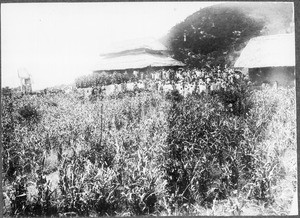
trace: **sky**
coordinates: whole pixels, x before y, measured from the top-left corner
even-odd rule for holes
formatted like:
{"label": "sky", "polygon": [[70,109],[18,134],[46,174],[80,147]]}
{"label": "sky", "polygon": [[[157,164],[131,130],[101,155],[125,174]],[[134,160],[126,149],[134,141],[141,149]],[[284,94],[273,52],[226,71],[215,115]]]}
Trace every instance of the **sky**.
{"label": "sky", "polygon": [[157,39],[165,35],[173,26],[182,21],[188,16],[202,8],[215,4],[214,2],[113,2],[107,3],[99,2],[95,3],[9,3],[1,4],[1,87],[16,87],[20,85],[18,74],[20,70],[30,73],[33,81],[33,91],[57,85],[73,83],[77,77],[92,73],[93,67],[99,58],[99,54],[112,44],[124,40],[149,37]]}

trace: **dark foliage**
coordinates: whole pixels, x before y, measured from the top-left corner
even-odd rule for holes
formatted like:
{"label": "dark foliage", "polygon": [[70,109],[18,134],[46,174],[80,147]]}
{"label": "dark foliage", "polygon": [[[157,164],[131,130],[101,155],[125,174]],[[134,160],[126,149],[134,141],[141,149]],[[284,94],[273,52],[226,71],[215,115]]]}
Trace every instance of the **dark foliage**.
{"label": "dark foliage", "polygon": [[95,73],[77,78],[75,82],[77,88],[78,88],[99,87],[107,85],[115,84],[119,84],[130,81],[134,81],[135,79],[136,78],[128,74],[117,72],[112,72],[114,73],[106,74],[101,74]]}
{"label": "dark foliage", "polygon": [[172,50],[175,58],[182,61],[192,67],[202,67],[206,65],[232,65],[242,49],[246,44],[248,40],[256,36],[267,34],[273,34],[280,33],[289,27],[292,20],[292,9],[291,5],[285,4],[279,4],[261,3],[259,11],[257,8],[257,3],[233,3],[229,4],[221,4],[202,9],[187,18],[182,22],[173,27],[168,34],[163,40]]}
{"label": "dark foliage", "polygon": [[28,122],[38,122],[39,118],[40,120],[40,115],[35,107],[29,104],[27,104],[18,109],[18,113],[20,116],[18,117],[20,122],[24,120]]}

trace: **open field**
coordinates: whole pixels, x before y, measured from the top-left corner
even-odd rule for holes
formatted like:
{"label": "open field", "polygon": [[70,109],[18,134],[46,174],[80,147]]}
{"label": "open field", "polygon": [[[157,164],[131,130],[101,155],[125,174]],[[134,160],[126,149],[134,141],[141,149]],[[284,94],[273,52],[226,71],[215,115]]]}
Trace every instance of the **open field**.
{"label": "open field", "polygon": [[296,125],[296,83],[295,12],[298,4],[291,2],[209,2],[186,1],[156,2],[82,2],[58,4],[1,4],[3,59],[1,63],[1,120],[3,212],[5,217],[40,217],[173,216],[252,216],[298,215],[298,195]]}
{"label": "open field", "polygon": [[287,215],[290,211],[291,203],[297,182],[296,121],[295,90],[282,88],[277,89],[267,88],[262,90],[235,92],[187,95],[184,99],[177,91],[161,94],[157,92],[135,92],[104,98],[84,98],[80,93],[58,94],[38,96],[4,96],[2,109],[3,143],[3,186],[6,215],[70,215],[93,216],[118,215],[118,216],[138,215]]}

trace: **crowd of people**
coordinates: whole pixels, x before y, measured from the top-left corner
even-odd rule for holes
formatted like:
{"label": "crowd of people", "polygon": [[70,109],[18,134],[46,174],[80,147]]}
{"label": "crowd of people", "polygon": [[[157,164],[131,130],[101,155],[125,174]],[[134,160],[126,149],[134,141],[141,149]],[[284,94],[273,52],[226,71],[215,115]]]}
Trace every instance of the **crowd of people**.
{"label": "crowd of people", "polygon": [[245,79],[245,75],[230,68],[224,68],[217,67],[213,68],[200,69],[192,68],[194,69],[179,68],[175,70],[171,69],[166,70],[162,69],[155,70],[151,72],[135,71],[130,74],[127,72],[114,72],[110,74],[102,75],[93,74],[76,79],[76,87],[69,87],[62,89],[46,89],[29,93],[32,94],[40,95],[64,93],[67,94],[76,90],[76,92],[82,92],[86,96],[97,94],[110,95],[126,91],[144,90],[153,91],[157,91],[164,93],[175,89],[185,96],[194,92],[200,93],[213,91],[222,89],[226,90],[231,86],[236,84],[240,81]]}
{"label": "crowd of people", "polygon": [[[144,90],[155,90],[164,93],[175,89],[185,96],[194,92],[200,93],[205,92],[209,92],[219,90],[225,90],[245,80],[245,75],[239,72],[229,68],[225,68],[215,67],[217,68],[201,69],[188,69],[180,68],[176,70],[171,69],[167,70],[161,69],[148,73],[133,71],[133,76],[129,79],[113,83],[102,83],[102,85],[96,85],[86,88],[85,91],[87,95],[98,93],[101,93],[105,95],[109,95],[125,91]],[[129,78],[128,74],[126,71],[123,76],[125,78]],[[109,79],[113,81],[117,79]],[[116,73],[111,75],[117,75]]]}

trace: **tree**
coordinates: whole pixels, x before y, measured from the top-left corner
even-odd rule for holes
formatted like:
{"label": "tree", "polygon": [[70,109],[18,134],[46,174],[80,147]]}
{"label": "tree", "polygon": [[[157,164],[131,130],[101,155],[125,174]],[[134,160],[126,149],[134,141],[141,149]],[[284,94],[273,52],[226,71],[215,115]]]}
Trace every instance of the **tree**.
{"label": "tree", "polygon": [[[202,9],[188,17],[182,22],[173,27],[167,35],[162,41],[173,51],[174,58],[184,62],[191,67],[202,67],[206,65],[232,65],[242,49],[250,39],[256,36],[278,32],[288,26],[291,21],[292,10],[291,5],[284,4],[280,5],[268,3],[263,3],[260,5],[248,3],[232,3],[230,4],[220,4]],[[271,20],[277,17],[278,28],[277,30]]]}

